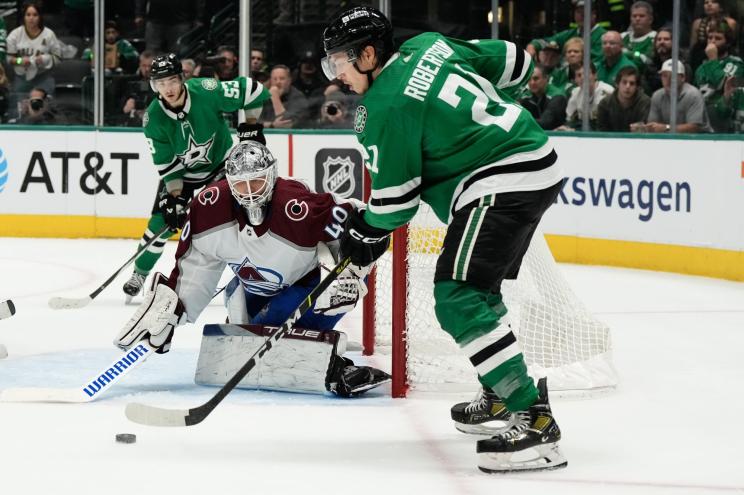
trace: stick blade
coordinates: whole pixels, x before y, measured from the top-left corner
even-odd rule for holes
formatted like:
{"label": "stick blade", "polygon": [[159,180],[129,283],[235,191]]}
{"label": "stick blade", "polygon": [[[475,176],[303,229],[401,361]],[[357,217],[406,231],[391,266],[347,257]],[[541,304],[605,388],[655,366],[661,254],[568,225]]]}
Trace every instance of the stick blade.
{"label": "stick blade", "polygon": [[126,417],[131,421],[142,425],[164,427],[182,427],[187,426],[186,418],[190,415],[188,410],[167,409],[155,407],[138,403],[130,403],[126,405],[125,412]]}
{"label": "stick blade", "polygon": [[87,306],[92,300],[91,296],[87,296],[83,298],[76,298],[54,297],[50,298],[48,302],[49,307],[56,310],[65,309],[78,309]]}
{"label": "stick blade", "polygon": [[30,388],[11,388],[5,389],[0,392],[0,402],[43,402],[66,403],[81,403],[88,402],[92,399],[80,389],[44,388]]}

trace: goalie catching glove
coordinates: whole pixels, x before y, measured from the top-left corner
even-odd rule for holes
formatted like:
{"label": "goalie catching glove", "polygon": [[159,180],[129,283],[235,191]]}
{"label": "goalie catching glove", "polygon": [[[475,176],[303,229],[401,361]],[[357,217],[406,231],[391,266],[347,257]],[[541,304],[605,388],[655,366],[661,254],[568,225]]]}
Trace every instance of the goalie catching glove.
{"label": "goalie catching glove", "polygon": [[152,286],[145,299],[125,327],[114,340],[114,344],[124,350],[128,349],[145,338],[158,354],[163,354],[169,351],[172,337],[175,327],[185,322],[186,316],[183,306],[178,296],[167,284],[167,278],[158,272],[153,278]]}
{"label": "goalie catching glove", "polygon": [[183,227],[185,223],[188,210],[189,199],[181,196],[174,196],[166,191],[160,198],[158,202],[158,208],[163,216],[166,223],[171,230],[177,230]]}
{"label": "goalie catching glove", "polygon": [[345,229],[340,238],[340,254],[341,260],[349,256],[351,260],[351,264],[360,267],[367,267],[384,254],[388,247],[390,242],[390,231],[374,227],[368,224],[364,218],[364,214],[365,210],[352,210],[349,215],[345,225]]}
{"label": "goalie catching glove", "polygon": [[321,295],[317,299],[313,310],[315,313],[330,316],[346,313],[352,310],[356,305],[358,301],[364,298],[368,291],[364,280],[371,268],[371,266],[363,268],[352,266],[343,271]]}

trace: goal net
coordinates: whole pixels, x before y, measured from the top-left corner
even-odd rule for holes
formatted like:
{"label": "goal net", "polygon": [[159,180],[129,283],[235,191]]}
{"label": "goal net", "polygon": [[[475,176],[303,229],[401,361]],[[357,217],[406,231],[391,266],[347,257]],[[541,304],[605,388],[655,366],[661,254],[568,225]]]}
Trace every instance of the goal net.
{"label": "goal net", "polygon": [[[389,354],[392,358],[393,396],[404,397],[408,389],[445,391],[476,390],[479,386],[474,368],[449,335],[439,325],[434,314],[433,281],[436,263],[446,229],[427,205],[423,204],[410,225],[397,230],[393,236],[393,248],[380,258],[369,281],[370,291],[365,301],[363,342],[366,354]],[[517,280],[504,280],[502,290],[513,328],[533,377],[548,376],[551,391],[589,395],[612,388],[617,384],[616,373],[612,364],[610,330],[608,326],[591,315],[569,286],[556,264],[542,233],[538,229],[525,256]]]}

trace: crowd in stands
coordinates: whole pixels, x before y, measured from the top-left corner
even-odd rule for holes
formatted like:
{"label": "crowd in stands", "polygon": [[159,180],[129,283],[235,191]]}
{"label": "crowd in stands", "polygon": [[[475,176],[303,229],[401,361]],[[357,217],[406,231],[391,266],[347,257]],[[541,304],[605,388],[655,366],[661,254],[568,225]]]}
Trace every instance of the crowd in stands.
{"label": "crowd in stands", "polygon": [[[744,132],[744,63],[736,54],[738,24],[726,11],[722,0],[699,0],[704,14],[692,22],[688,44],[685,34],[678,68],[671,65],[672,40],[671,19],[657,19],[654,7],[662,5],[657,0],[635,1],[625,11],[627,31],[607,29],[597,20],[597,8],[592,9],[590,42],[589,95],[582,92],[584,44],[582,36],[584,0],[572,0],[573,23],[564,30],[531,41],[524,46],[535,62],[535,69],[519,101],[546,130],[577,131],[583,128],[584,101],[588,98],[590,131],[661,132],[669,131],[672,84],[678,84],[677,132]],[[213,77],[221,81],[234,79],[238,74],[237,38],[220,39],[210,35],[216,23],[223,26],[225,17],[237,16],[238,0],[139,0],[117,4],[104,29],[105,125],[141,127],[143,114],[154,96],[149,84],[150,61],[158,54],[196,46],[182,62],[185,77]],[[17,10],[17,26],[8,31],[4,18],[0,17],[0,123],[92,123],[93,70],[96,62],[92,45],[93,25],[93,0],[57,0],[63,4],[54,25],[47,24],[41,2],[24,2]],[[265,85],[271,93],[260,120],[268,128],[350,128],[359,98],[336,81],[329,82],[321,75],[316,47],[297,52],[292,62],[274,59],[258,46],[250,52],[250,76]],[[238,114],[224,116],[233,125],[237,125]]]}
{"label": "crowd in stands", "polygon": [[[735,55],[737,24],[723,9],[722,0],[703,0],[704,15],[693,22],[689,46],[680,47],[678,67],[672,67],[672,42],[674,37],[670,20],[662,20],[659,30],[654,30],[654,7],[647,1],[640,0],[631,5],[628,31],[622,33],[606,29],[598,24],[596,15],[592,16],[589,89],[590,130],[601,131],[664,133],[670,131],[671,101],[670,94],[673,83],[678,89],[676,131],[682,133],[722,133],[741,132],[744,127],[744,61]],[[575,0],[573,4],[575,26],[547,37],[531,41],[526,49],[539,62],[520,103],[535,116],[542,127],[549,130],[570,131],[583,129],[584,95],[581,89],[584,73],[582,65],[584,49],[582,34],[584,10],[584,0]]]}

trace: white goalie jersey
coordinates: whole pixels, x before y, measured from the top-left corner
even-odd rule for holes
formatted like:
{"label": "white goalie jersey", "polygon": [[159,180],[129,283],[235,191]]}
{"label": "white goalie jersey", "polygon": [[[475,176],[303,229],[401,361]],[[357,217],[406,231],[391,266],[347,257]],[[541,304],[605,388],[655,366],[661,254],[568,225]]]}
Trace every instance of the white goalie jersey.
{"label": "white goalie jersey", "polygon": [[349,211],[358,205],[326,193],[315,193],[297,180],[278,178],[265,220],[258,226],[250,225],[244,210],[234,199],[226,181],[221,181],[201,191],[192,201],[188,220],[183,229],[176,255],[176,264],[169,278],[168,285],[177,293],[185,308],[189,321],[193,322],[210,301],[225,267],[229,266],[246,290],[254,294],[270,297],[307,276],[315,275],[319,265],[319,243],[325,243],[333,251],[337,251],[337,242]]}

